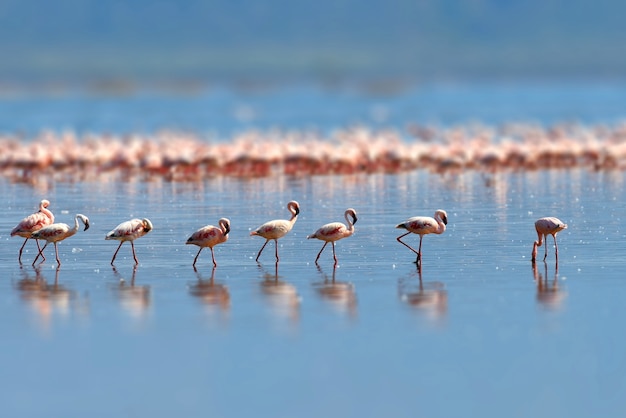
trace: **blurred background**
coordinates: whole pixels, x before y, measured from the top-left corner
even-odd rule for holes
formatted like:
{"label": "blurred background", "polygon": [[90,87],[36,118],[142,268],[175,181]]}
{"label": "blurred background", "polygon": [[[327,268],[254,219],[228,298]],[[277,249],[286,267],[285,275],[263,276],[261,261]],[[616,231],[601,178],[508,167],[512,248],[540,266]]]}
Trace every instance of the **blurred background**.
{"label": "blurred background", "polygon": [[328,83],[359,80],[383,83],[382,88],[392,88],[395,83],[441,80],[622,78],[626,71],[626,27],[623,23],[626,4],[616,0],[541,0],[519,1],[485,0],[368,0],[323,0],[317,1],[269,0],[107,1],[87,0],[27,1],[1,0],[0,8],[0,77],[3,89],[75,86],[114,91],[137,87],[193,89],[198,83],[227,82],[298,82],[312,80]]}
{"label": "blurred background", "polygon": [[622,23],[626,4],[615,0],[582,1],[410,0],[341,0],[299,1],[275,0],[103,1],[90,0],[28,1],[0,0],[0,133],[29,139],[45,130],[84,133],[149,134],[165,129],[197,133],[211,140],[229,140],[237,133],[254,129],[318,130],[324,133],[354,125],[405,130],[412,123],[447,127],[477,122],[492,125],[517,122],[549,126],[560,123],[615,124],[624,121],[626,97],[626,26]]}

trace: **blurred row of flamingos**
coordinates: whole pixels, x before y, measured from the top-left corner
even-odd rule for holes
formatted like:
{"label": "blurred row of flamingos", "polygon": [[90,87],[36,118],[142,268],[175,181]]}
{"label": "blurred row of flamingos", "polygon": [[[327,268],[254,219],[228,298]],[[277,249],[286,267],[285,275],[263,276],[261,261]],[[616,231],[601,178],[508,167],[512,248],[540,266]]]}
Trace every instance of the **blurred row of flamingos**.
{"label": "blurred row of flamingos", "polygon": [[611,126],[560,125],[547,128],[531,124],[511,124],[499,127],[477,125],[447,128],[413,125],[401,132],[396,130],[374,130],[362,127],[340,129],[328,134],[313,131],[246,131],[226,139],[206,137],[192,133],[163,131],[148,135],[135,134],[126,136],[44,132],[30,139],[6,134],[0,136],[0,175],[15,181],[27,181],[30,177],[43,175],[58,179],[73,180],[96,179],[112,175],[124,178],[131,175],[157,176],[172,180],[191,181],[214,176],[261,177],[280,174],[297,176],[366,173],[396,173],[419,169],[442,173],[476,170],[486,172],[564,168],[584,168],[592,170],[626,170],[626,124]]}

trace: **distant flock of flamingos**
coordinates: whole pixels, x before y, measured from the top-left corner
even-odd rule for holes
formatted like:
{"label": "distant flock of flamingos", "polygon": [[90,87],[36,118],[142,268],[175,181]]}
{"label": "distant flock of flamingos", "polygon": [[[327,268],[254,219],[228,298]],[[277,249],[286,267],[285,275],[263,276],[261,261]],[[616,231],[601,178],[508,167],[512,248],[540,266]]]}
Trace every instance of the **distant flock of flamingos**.
{"label": "distant flock of flamingos", "polygon": [[593,170],[626,170],[626,125],[589,127],[577,125],[564,125],[545,128],[529,124],[511,124],[502,127],[476,126],[441,128],[413,125],[402,132],[390,129],[377,131],[362,127],[343,129],[327,134],[316,131],[293,131],[271,130],[267,132],[249,131],[234,135],[226,140],[207,138],[185,132],[161,132],[146,136],[135,134],[124,136],[87,134],[80,137],[72,132],[60,133],[46,132],[29,139],[13,136],[0,136],[0,175],[16,181],[27,181],[41,175],[51,178],[72,180],[98,178],[116,175],[125,178],[129,176],[159,177],[175,181],[195,181],[216,176],[243,177],[262,177],[276,174],[298,176],[365,173],[397,173],[420,169],[443,173],[471,170],[486,172],[509,170],[516,171],[561,168],[583,168]]}
{"label": "distant flock of flamingos", "polygon": [[[54,243],[57,265],[61,265],[57,244],[61,241],[76,234],[79,229],[79,219],[83,224],[86,231],[89,227],[89,218],[82,214],[75,214],[73,228],[64,223],[54,223],[54,214],[48,209],[50,202],[44,199],[40,202],[38,211],[22,219],[11,232],[11,236],[26,238],[19,251],[18,260],[20,264],[23,250],[29,239],[35,239],[39,251],[32,264],[35,265],[40,256],[45,261],[44,251],[49,243]],[[447,213],[439,208],[435,213],[433,218],[424,216],[411,217],[395,227],[408,231],[397,237],[397,241],[411,250],[417,257],[415,263],[420,267],[422,256],[422,241],[425,234],[441,234],[445,231],[447,223]],[[356,210],[349,207],[344,214],[347,224],[336,222],[326,224],[313,233],[307,236],[308,239],[318,239],[325,242],[315,260],[316,265],[328,242],[332,244],[334,264],[336,266],[338,262],[335,251],[335,241],[351,236],[354,232],[354,226],[358,220]],[[261,236],[266,240],[256,256],[257,264],[265,247],[272,239],[275,243],[275,251],[276,263],[279,259],[277,240],[286,235],[293,227],[300,212],[300,207],[297,201],[290,201],[286,207],[291,214],[290,220],[273,220],[265,223],[251,232],[250,236]],[[221,218],[218,222],[218,226],[207,225],[194,232],[185,243],[200,247],[193,261],[194,268],[202,250],[208,247],[211,251],[213,266],[217,266],[213,250],[214,246],[227,241],[230,230],[230,221],[226,218]],[[111,260],[112,266],[123,243],[130,242],[135,263],[139,264],[134,247],[134,240],[145,235],[153,229],[150,219],[133,219],[120,224],[105,236],[105,240],[116,240],[120,242]],[[555,217],[545,217],[537,220],[534,225],[539,239],[533,243],[532,262],[536,260],[538,249],[549,235],[553,235],[555,247],[555,255],[558,261],[558,249],[556,234],[568,226]],[[412,233],[420,236],[418,251],[400,239]],[[545,244],[544,262],[547,256],[547,243]],[[46,242],[42,248],[39,243],[40,240]]]}

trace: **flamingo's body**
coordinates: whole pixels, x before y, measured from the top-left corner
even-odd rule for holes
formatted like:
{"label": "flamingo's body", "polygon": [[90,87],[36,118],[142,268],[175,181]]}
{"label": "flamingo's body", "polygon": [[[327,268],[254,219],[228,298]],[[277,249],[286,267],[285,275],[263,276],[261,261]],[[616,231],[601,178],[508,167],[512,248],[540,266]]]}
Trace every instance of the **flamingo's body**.
{"label": "flamingo's body", "polygon": [[351,236],[354,232],[354,225],[357,221],[356,210],[350,208],[345,211],[344,215],[348,225],[347,226],[339,222],[335,222],[324,225],[315,232],[307,237],[307,239],[315,238],[326,242],[325,243],[317,255],[315,262],[317,264],[321,254],[326,246],[329,242],[332,244],[333,254],[335,265],[338,263],[335,251],[335,241]]}
{"label": "flamingo's body", "polygon": [[285,235],[293,228],[300,210],[298,202],[294,201],[290,201],[287,206],[288,210],[293,214],[290,220],[276,220],[270,221],[262,225],[250,233],[251,236],[256,235],[260,236],[266,239],[266,241],[260,250],[256,258],[257,263],[262,252],[269,241],[274,239],[276,246],[276,261],[279,261],[277,240]]}
{"label": "flamingo's body", "polygon": [[[409,231],[396,238],[399,242],[404,245],[417,254],[417,258],[416,262],[419,266],[421,262],[421,251],[423,236],[429,234],[441,234],[445,231],[447,223],[447,213],[443,210],[440,209],[435,212],[434,218],[428,217],[414,217],[410,218],[404,222],[397,225],[396,228],[405,229]],[[418,252],[400,239],[410,233],[414,233],[420,235],[420,242]]]}
{"label": "flamingo's body", "polygon": [[124,242],[130,241],[135,264],[139,263],[136,256],[134,245],[134,240],[145,235],[153,229],[153,225],[149,219],[133,219],[122,223],[106,235],[105,240],[118,240],[120,243],[111,260],[111,264],[112,266],[119,250]]}
{"label": "flamingo's body", "polygon": [[[10,236],[18,236],[26,238],[19,251],[18,260],[21,265],[21,256],[24,248],[27,242],[31,237],[32,233],[40,229],[45,226],[50,225],[54,222],[54,216],[51,211],[46,208],[50,205],[50,201],[43,199],[39,205],[39,211],[32,214],[22,219],[19,223],[11,232]],[[37,240],[36,242],[40,254],[41,253],[41,249]]]}
{"label": "flamingo's body", "polygon": [[213,247],[218,244],[226,242],[228,239],[228,234],[230,231],[230,222],[228,218],[223,218],[218,221],[219,227],[211,225],[203,227],[192,234],[185,243],[199,246],[200,248],[194,260],[193,265],[194,267],[202,249],[206,247],[210,248],[212,256],[213,265],[217,266],[214,255]]}
{"label": "flamingo's body", "polygon": [[[556,238],[556,234],[562,230],[567,228],[567,224],[564,223],[557,218],[553,217],[545,217],[538,219],[535,223],[535,228],[538,236],[538,240],[534,242],[532,253],[532,262],[535,262],[537,254],[537,248],[541,246],[548,235],[552,235],[554,239],[555,249],[555,255],[558,261],[558,247]],[[547,244],[545,249],[544,262],[547,256]]]}
{"label": "flamingo's body", "polygon": [[84,215],[80,214],[76,214],[74,220],[75,220],[74,227],[71,228],[68,224],[62,223],[57,223],[46,226],[32,233],[31,238],[38,240],[45,240],[46,243],[33,262],[33,266],[40,255],[43,257],[43,252],[49,243],[53,243],[55,248],[55,252],[57,264],[61,264],[58,254],[58,250],[57,243],[76,234],[79,228],[79,218],[84,225],[85,232],[90,226],[88,218]]}

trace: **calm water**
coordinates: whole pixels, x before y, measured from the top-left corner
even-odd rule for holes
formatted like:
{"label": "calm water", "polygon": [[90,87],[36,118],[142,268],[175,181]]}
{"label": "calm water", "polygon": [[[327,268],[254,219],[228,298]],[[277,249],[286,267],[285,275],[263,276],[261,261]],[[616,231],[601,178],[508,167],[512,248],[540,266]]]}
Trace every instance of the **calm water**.
{"label": "calm water", "polygon": [[[241,180],[217,179],[199,183],[134,182],[21,185],[0,181],[0,192],[4,196],[0,229],[0,313],[2,364],[0,400],[7,415],[24,417],[109,416],[268,416],[279,417],[358,416],[434,417],[463,416],[621,416],[626,406],[626,363],[624,359],[624,255],[626,250],[624,173],[618,172],[553,171],[501,175],[488,179],[477,173],[443,177],[422,172],[392,175]],[[49,198],[58,222],[71,222],[75,212],[89,215],[93,227],[59,244],[62,266],[57,271],[52,248],[38,269],[30,267],[34,245],[29,243],[22,268],[16,261],[21,239],[8,237],[10,229],[33,210],[41,198]],[[394,240],[401,233],[393,227],[410,216],[431,215],[440,207],[448,211],[449,225],[444,235],[424,237],[423,272],[417,273],[413,254]],[[336,244],[340,267],[332,268],[332,253],[328,247],[318,267],[312,262],[323,243],[304,238],[322,224],[342,219],[345,208],[352,206],[359,214],[355,235]],[[267,220],[288,217],[286,202],[296,198],[303,209],[293,231],[280,241],[281,263],[276,267],[270,243],[258,264],[253,260],[264,241],[248,232]],[[183,245],[192,231],[227,215],[232,222],[231,240],[215,249],[219,267],[213,272],[208,249],[200,256],[197,273],[191,266],[197,248]],[[533,220],[546,215],[556,215],[570,226],[559,234],[560,259],[557,267],[550,242],[547,262],[532,268],[529,258],[535,236]],[[104,240],[105,233],[130,217],[150,217],[156,229],[135,243],[140,263],[134,270],[130,247],[122,246],[114,270],[108,263],[118,243]],[[417,235],[406,240],[417,246]]]}

